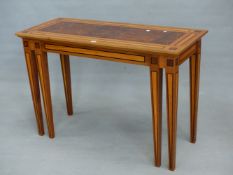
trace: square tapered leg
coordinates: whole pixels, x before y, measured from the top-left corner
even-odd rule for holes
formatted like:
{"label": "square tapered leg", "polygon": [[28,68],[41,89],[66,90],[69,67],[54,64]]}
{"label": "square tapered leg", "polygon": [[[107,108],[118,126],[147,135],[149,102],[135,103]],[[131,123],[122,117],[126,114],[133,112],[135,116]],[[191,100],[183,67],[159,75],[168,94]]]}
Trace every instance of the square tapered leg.
{"label": "square tapered leg", "polygon": [[54,138],[55,137],[54,126],[53,117],[52,104],[50,88],[49,72],[48,68],[48,64],[47,53],[40,49],[41,47],[40,43],[35,43],[35,48],[36,46],[35,52],[36,56],[37,64],[39,75],[40,82],[42,93],[44,104],[44,108],[46,116],[47,123],[49,136],[50,138]]}
{"label": "square tapered leg", "polygon": [[197,45],[197,50],[195,54],[191,56],[189,60],[190,66],[190,111],[190,141],[191,143],[195,143],[196,142],[197,128],[197,122],[198,104],[199,88],[200,70],[200,64],[201,56],[200,54],[201,50],[201,46],[200,41]]}
{"label": "square tapered leg", "polygon": [[168,144],[169,164],[169,169],[173,171],[174,169],[175,171],[176,161],[176,143],[177,123],[177,116],[178,96],[178,76],[179,74],[177,69],[177,71],[173,70],[171,71],[166,69],[166,75],[167,103],[167,115],[168,135]]}
{"label": "square tapered leg", "polygon": [[70,65],[69,55],[66,55],[60,54],[60,59],[62,72],[64,88],[65,93],[66,103],[67,111],[68,115],[72,115],[73,113],[72,96],[71,80]]}
{"label": "square tapered leg", "polygon": [[24,41],[24,45],[25,57],[27,68],[30,85],[32,97],[35,114],[37,123],[38,131],[39,135],[44,135],[44,129],[43,122],[42,109],[41,105],[40,92],[38,76],[37,63],[36,65],[35,54],[33,50],[32,52],[28,46],[28,42],[26,41]]}
{"label": "square tapered leg", "polygon": [[152,116],[153,130],[154,150],[155,166],[159,167],[160,165],[161,167],[161,144],[162,124],[162,89],[163,69],[162,69],[155,67],[151,67],[150,70],[151,90],[152,111]]}

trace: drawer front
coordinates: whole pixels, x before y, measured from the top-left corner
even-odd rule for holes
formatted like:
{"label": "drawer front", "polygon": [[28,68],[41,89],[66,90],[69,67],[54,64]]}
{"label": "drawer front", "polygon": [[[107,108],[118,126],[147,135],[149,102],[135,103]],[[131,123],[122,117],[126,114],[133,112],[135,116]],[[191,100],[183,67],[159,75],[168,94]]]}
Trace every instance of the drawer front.
{"label": "drawer front", "polygon": [[86,49],[72,47],[60,46],[48,44],[45,44],[45,49],[59,51],[75,53],[80,54],[97,56],[113,58],[117,59],[121,59],[126,60],[140,62],[145,62],[145,57],[136,55],[131,55],[119,53],[115,53],[102,51]]}

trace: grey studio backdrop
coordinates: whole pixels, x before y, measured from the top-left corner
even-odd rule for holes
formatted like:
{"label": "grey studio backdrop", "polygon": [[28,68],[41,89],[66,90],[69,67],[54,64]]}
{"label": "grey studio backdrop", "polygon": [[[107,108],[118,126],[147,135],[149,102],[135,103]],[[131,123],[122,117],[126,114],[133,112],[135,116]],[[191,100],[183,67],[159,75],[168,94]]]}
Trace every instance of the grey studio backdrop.
{"label": "grey studio backdrop", "polygon": [[[103,0],[99,1],[91,0],[58,0],[54,1],[42,0],[37,1],[23,0],[19,1],[7,0],[1,0],[0,5],[0,141],[0,175],[26,175],[30,174],[39,175],[71,175],[94,175],[109,175],[120,174],[128,175],[145,174],[149,175],[168,174],[193,174],[230,175],[233,171],[233,98],[232,94],[233,84],[233,21],[233,0],[200,0],[177,0],[173,1],[157,0]],[[114,21],[136,23],[201,28],[208,29],[209,33],[203,39],[200,88],[198,130],[198,136],[196,145],[189,143],[189,66],[187,61],[180,68],[178,118],[177,143],[177,169],[174,173],[167,170],[168,161],[166,115],[166,94],[164,88],[163,118],[162,167],[157,169],[153,164],[153,151],[149,71],[148,67],[103,61],[71,56],[71,65],[74,113],[73,117],[67,117],[59,56],[55,54],[48,54],[56,136],[52,141],[47,135],[38,137],[21,40],[14,35],[15,32],[56,17],[68,17]]]}

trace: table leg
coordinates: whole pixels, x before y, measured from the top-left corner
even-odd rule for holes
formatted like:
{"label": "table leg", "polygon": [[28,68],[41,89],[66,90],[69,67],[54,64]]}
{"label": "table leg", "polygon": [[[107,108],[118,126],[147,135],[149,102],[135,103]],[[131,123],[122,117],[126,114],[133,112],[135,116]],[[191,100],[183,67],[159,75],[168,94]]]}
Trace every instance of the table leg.
{"label": "table leg", "polygon": [[190,111],[190,141],[191,143],[195,143],[196,142],[197,124],[198,103],[199,89],[199,85],[200,67],[200,53],[198,53],[190,57],[189,62],[190,60]]}
{"label": "table leg", "polygon": [[176,157],[176,142],[177,122],[177,115],[178,95],[178,71],[172,72],[174,71],[171,72],[166,69],[166,73],[167,99],[167,115],[168,135],[168,143],[169,163],[169,169],[173,171],[174,169],[175,171]]}
{"label": "table leg", "polygon": [[152,114],[153,130],[154,150],[155,166],[160,167],[161,165],[161,144],[162,124],[162,91],[163,69],[157,68],[151,68],[150,72],[151,88],[151,92],[152,110]]}
{"label": "table leg", "polygon": [[[42,111],[40,95],[39,82],[38,77],[38,73],[37,66],[35,58],[35,53],[30,50],[30,49],[25,47],[25,57],[27,68],[30,85],[32,97],[34,108],[37,123],[38,131],[39,135],[44,135],[44,129],[43,122]],[[27,43],[26,41],[25,43]]]}
{"label": "table leg", "polygon": [[55,137],[54,128],[53,118],[52,105],[50,89],[50,84],[48,66],[47,53],[39,49],[36,49],[36,57],[39,74],[40,82],[43,98],[46,117],[48,128],[49,137],[52,138],[54,138]]}
{"label": "table leg", "polygon": [[68,115],[72,115],[73,114],[72,97],[71,79],[70,66],[70,64],[69,55],[66,55],[60,54],[60,58],[62,71],[64,87],[66,101],[67,111]]}

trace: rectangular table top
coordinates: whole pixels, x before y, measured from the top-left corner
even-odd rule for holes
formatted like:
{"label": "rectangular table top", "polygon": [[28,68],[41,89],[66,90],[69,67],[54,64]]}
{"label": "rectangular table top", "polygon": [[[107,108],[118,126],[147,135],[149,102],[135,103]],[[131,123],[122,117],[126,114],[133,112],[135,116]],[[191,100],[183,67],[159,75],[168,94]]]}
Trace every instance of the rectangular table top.
{"label": "rectangular table top", "polygon": [[127,50],[139,52],[152,53],[161,53],[173,55],[178,55],[180,54],[207,33],[207,30],[193,29],[184,28],[168,27],[149,25],[135,24],[112,22],[107,22],[91,20],[76,19],[66,18],[57,18],[17,33],[15,34],[18,36],[24,38],[35,39],[44,41],[55,42],[59,42],[70,43],[79,45],[84,46],[90,46],[97,47],[114,49],[119,50]]}

